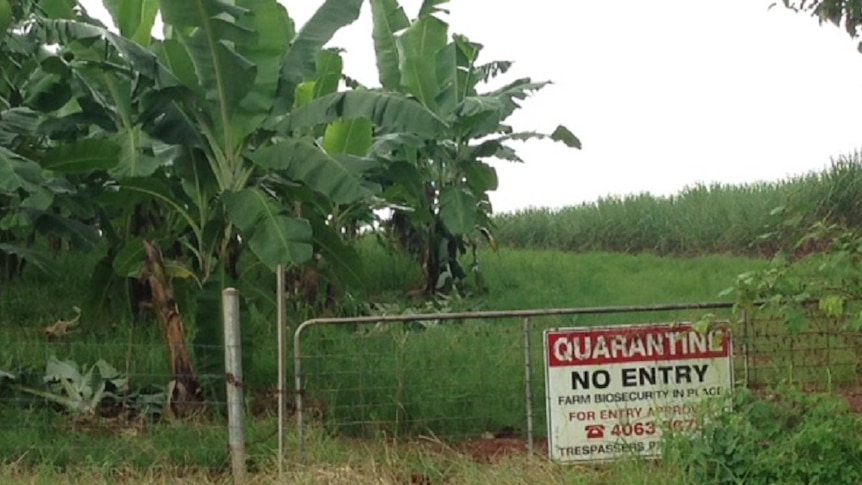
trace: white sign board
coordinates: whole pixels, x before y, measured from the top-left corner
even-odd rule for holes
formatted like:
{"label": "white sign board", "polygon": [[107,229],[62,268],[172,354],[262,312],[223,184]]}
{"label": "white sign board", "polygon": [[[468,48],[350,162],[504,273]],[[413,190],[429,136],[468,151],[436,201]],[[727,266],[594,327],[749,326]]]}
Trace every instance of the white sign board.
{"label": "white sign board", "polygon": [[706,398],[720,395],[732,387],[732,360],[730,335],[726,331],[702,333],[692,330],[690,324],[651,324],[597,328],[570,328],[547,330],[544,334],[544,343],[549,454],[552,459],[561,462],[578,462],[608,460],[624,456],[657,457],[660,453],[660,438],[663,429],[686,430],[695,426],[700,403]]}

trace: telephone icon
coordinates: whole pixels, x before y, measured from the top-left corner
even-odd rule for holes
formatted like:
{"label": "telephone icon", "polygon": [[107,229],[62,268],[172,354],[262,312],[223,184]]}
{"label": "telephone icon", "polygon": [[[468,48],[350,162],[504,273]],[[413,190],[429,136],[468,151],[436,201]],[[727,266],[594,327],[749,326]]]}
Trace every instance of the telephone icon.
{"label": "telephone icon", "polygon": [[588,439],[599,439],[604,438],[605,426],[603,425],[586,425],[585,427],[586,435]]}

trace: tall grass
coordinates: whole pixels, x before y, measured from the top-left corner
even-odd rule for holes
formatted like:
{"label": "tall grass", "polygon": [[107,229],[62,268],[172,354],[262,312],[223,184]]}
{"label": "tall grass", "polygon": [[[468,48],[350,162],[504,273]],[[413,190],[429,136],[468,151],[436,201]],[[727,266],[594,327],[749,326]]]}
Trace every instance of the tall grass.
{"label": "tall grass", "polygon": [[[826,170],[778,181],[739,185],[720,184],[694,185],[673,196],[659,197],[646,193],[602,198],[597,201],[560,209],[533,208],[495,216],[496,235],[501,244],[521,248],[558,249],[569,251],[651,252],[656,254],[693,255],[712,253],[726,253],[752,255],[766,255],[795,242],[807,223],[823,219],[840,224],[862,227],[862,155],[858,152],[838,159]],[[784,231],[778,238],[764,239],[760,237],[788,220],[788,216],[800,216],[796,230]]]}

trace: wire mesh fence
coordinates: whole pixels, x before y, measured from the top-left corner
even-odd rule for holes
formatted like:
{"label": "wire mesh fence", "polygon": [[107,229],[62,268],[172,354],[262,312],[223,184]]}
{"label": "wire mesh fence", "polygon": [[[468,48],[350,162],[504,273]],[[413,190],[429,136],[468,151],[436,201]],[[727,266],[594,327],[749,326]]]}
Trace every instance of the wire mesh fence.
{"label": "wire mesh fence", "polygon": [[[451,441],[494,438],[515,440],[526,447],[532,438],[541,447],[546,427],[542,335],[549,328],[696,321],[707,315],[731,322],[736,383],[761,390],[788,384],[810,390],[830,390],[857,399],[862,336],[838,320],[811,318],[799,332],[790,331],[785,321],[766,314],[734,315],[728,302],[682,305],[563,309],[541,311],[369,317],[306,322],[296,334],[296,394],[276,388],[275,341],[254,350],[255,365],[247,367],[246,400],[246,434],[252,461],[273,458],[278,448],[278,396],[289,396],[287,415],[294,419],[283,429],[302,438],[304,429],[314,427],[338,436],[370,438],[409,438],[428,435]],[[62,467],[91,462],[147,468],[165,466],[226,471],[229,461],[225,393],[224,350],[222,346],[192,346],[190,351],[206,396],[206,411],[182,420],[171,419],[165,412],[170,379],[167,352],[157,326],[121,328],[94,338],[53,338],[39,334],[10,333],[0,357],[0,462],[47,463]],[[289,453],[297,444],[291,437],[286,449]]]}
{"label": "wire mesh fence", "polygon": [[[99,466],[111,469],[130,467],[146,470],[162,468],[224,470],[228,461],[224,366],[220,365],[224,350],[222,346],[195,346],[190,349],[194,361],[198,363],[197,377],[204,389],[205,405],[181,420],[171,415],[169,398],[172,388],[166,347],[158,338],[158,327],[129,329],[135,336],[135,340],[104,337],[94,342],[83,342],[80,334],[73,339],[17,338],[0,352],[0,463],[47,465],[62,468],[84,466]],[[273,429],[274,421],[270,419],[269,428]],[[253,431],[252,438],[261,433]]]}
{"label": "wire mesh fence", "polygon": [[[615,308],[571,309],[524,312],[493,312],[431,317],[404,322],[395,317],[382,321],[369,317],[358,321],[342,320],[313,322],[296,332],[300,350],[296,355],[300,376],[296,390],[304,416],[332,432],[358,436],[408,437],[424,434],[451,439],[531,437],[545,428],[542,332],[550,327],[591,326],[653,322],[688,321],[702,317],[706,309],[730,317],[729,304],[702,303],[697,304]],[[298,424],[304,426],[303,415]]]}
{"label": "wire mesh fence", "polygon": [[786,320],[769,315],[754,314],[743,328],[741,344],[745,345],[744,352],[741,356],[747,371],[747,385],[753,389],[792,386],[812,391],[834,391],[849,396],[858,394],[857,387],[859,383],[862,354],[862,333],[849,329],[846,321],[809,315],[805,325],[796,330],[789,329]]}
{"label": "wire mesh fence", "polygon": [[522,424],[523,396],[523,352],[517,319],[497,321],[469,321],[449,325],[431,320],[392,325],[343,326],[320,328],[305,342],[303,364],[306,386],[303,391],[306,412],[321,419],[330,428],[349,435],[399,437],[428,431],[447,436],[458,436]]}
{"label": "wire mesh fence", "polygon": [[527,444],[540,443],[546,428],[542,333],[550,328],[650,323],[694,322],[704,319],[727,322],[733,336],[733,366],[737,384],[757,389],[788,385],[810,390],[835,390],[853,396],[859,375],[857,364],[862,353],[862,337],[847,329],[844,322],[812,317],[808,326],[793,332],[783,320],[763,314],[733,314],[731,303],[697,303],[688,305],[553,310],[543,313],[495,312],[448,317],[444,316],[409,317],[412,321],[399,321],[399,317],[321,320],[306,323],[295,335],[298,351],[296,356],[299,427],[318,426],[332,433],[350,436],[399,438],[430,435],[451,440],[486,438],[520,438]]}

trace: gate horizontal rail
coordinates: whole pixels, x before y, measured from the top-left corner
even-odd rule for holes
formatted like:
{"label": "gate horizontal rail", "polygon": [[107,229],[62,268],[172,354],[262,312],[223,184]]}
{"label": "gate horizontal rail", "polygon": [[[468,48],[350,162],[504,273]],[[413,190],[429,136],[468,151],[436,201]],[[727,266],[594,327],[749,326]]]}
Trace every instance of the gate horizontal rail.
{"label": "gate horizontal rail", "polygon": [[700,303],[648,305],[591,307],[519,310],[488,311],[394,315],[351,317],[314,318],[305,321],[296,328],[294,336],[295,349],[299,336],[304,329],[310,326],[317,325],[359,323],[398,323],[427,320],[460,320],[483,319],[518,318],[542,316],[621,313],[641,313],[679,310],[724,309],[731,308],[734,304],[730,302],[702,302]]}

